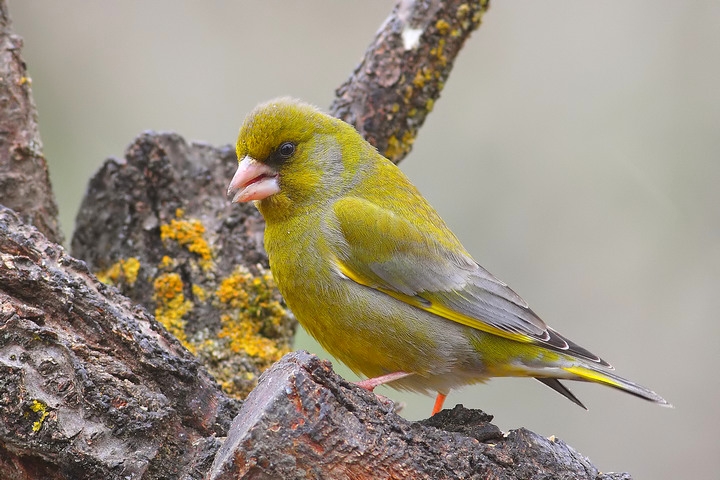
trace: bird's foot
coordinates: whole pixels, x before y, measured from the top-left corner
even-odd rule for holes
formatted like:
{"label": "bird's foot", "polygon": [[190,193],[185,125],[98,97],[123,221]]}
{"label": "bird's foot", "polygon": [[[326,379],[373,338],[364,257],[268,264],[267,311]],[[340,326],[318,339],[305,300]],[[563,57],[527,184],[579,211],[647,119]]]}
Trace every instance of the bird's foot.
{"label": "bird's foot", "polygon": [[400,372],[395,372],[388,374],[360,381],[355,383],[362,388],[371,392],[378,386],[397,380],[404,378],[408,376],[412,375],[412,373]]}
{"label": "bird's foot", "polygon": [[[395,372],[388,374],[360,381],[354,383],[358,386],[373,393],[374,389],[378,386],[397,380],[404,378],[412,374],[413,373],[399,372]],[[396,403],[391,399],[382,395],[375,394],[379,401],[387,405],[391,405],[394,413],[399,413],[406,405],[402,402]]]}

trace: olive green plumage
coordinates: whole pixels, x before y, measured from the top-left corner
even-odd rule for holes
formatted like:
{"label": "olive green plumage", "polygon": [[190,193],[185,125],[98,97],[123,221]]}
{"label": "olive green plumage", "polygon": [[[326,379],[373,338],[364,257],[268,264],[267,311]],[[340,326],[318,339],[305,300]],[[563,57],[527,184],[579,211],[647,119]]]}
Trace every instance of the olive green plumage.
{"label": "olive green plumage", "polygon": [[614,375],[608,363],[549,328],[516,293],[477,264],[435,211],[395,165],[383,157],[349,125],[297,100],[281,98],[259,106],[244,120],[236,148],[240,164],[229,190],[235,201],[253,201],[266,220],[265,245],[277,285],[299,322],[334,356],[359,374],[374,377],[394,372],[413,373],[388,385],[392,387],[423,392],[449,393],[450,389],[500,376],[534,376],[578,404],[582,405],[557,379],[592,381],[608,385],[660,404],[668,403],[650,390]]}

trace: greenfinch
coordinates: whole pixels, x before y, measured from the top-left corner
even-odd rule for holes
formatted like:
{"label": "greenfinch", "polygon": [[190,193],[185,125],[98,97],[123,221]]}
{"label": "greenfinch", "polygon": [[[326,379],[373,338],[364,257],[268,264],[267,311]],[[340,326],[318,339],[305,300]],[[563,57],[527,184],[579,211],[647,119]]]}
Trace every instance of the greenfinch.
{"label": "greenfinch", "polygon": [[253,201],[266,221],[264,244],[277,286],[300,323],[330,354],[369,379],[359,383],[369,390],[380,384],[427,394],[437,393],[433,414],[439,411],[449,390],[503,376],[534,377],[582,407],[586,408],[558,379],[588,381],[610,386],[662,405],[670,404],[653,391],[616,375],[607,362],[553,330],[531,310],[520,296],[478,264],[400,169],[376,151],[352,126],[311,106],[287,97],[256,106],[243,122],[237,142],[238,168],[227,189],[233,203]]}

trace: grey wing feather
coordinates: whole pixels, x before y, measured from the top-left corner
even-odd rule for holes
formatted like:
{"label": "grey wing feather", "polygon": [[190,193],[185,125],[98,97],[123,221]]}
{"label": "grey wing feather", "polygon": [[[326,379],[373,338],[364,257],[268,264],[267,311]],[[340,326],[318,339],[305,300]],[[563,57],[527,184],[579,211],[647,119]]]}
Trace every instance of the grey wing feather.
{"label": "grey wing feather", "polygon": [[[469,257],[454,255],[442,263],[437,256],[434,262],[425,262],[421,271],[415,267],[411,278],[404,274],[404,287],[401,291],[395,283],[390,283],[391,278],[397,279],[397,269],[391,269],[393,272],[383,271],[389,264],[384,264],[382,269],[373,269],[374,273],[403,293],[414,295],[431,303],[438,302],[450,309],[508,332],[528,336],[544,346],[558,352],[573,355],[607,367],[612,368],[609,364],[589,351],[564,337],[551,328],[530,309],[527,303],[514,291]],[[407,262],[400,258],[402,265],[419,265],[419,262]]]}

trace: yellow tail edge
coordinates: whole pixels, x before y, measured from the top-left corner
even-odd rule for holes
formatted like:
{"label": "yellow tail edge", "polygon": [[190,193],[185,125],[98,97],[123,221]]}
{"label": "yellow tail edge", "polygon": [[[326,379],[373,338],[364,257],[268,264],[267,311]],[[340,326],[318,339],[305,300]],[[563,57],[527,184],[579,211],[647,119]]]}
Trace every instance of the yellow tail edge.
{"label": "yellow tail edge", "polygon": [[669,402],[656,393],[640,385],[623,378],[613,373],[598,370],[580,365],[572,365],[574,366],[562,367],[563,370],[576,376],[578,380],[587,381],[606,385],[623,391],[633,395],[663,406],[673,408]]}

